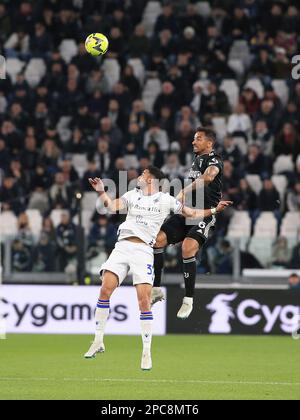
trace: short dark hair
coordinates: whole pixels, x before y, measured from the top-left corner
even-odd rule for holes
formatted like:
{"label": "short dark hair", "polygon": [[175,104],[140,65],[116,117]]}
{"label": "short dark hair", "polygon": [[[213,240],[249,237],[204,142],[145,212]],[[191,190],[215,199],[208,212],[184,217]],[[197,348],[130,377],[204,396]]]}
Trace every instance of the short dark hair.
{"label": "short dark hair", "polygon": [[147,169],[154,178],[160,181],[166,178],[165,174],[158,168],[152,165],[150,165]]}
{"label": "short dark hair", "polygon": [[217,140],[217,136],[215,131],[209,128],[203,127],[198,127],[196,131],[196,133],[204,133],[207,139],[210,141],[214,144],[215,144]]}

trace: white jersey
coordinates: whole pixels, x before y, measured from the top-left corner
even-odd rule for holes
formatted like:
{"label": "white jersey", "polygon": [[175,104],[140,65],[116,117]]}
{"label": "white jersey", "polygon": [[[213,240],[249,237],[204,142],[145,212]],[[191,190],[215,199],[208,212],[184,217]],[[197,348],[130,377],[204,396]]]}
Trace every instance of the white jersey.
{"label": "white jersey", "polygon": [[121,198],[126,206],[128,212],[126,220],[119,228],[119,240],[120,240],[130,237],[137,237],[152,247],[154,246],[158,234],[162,225],[167,217],[172,213],[177,214],[182,214],[183,204],[168,194],[160,192],[150,196],[144,195],[142,191],[138,189],[125,193]]}

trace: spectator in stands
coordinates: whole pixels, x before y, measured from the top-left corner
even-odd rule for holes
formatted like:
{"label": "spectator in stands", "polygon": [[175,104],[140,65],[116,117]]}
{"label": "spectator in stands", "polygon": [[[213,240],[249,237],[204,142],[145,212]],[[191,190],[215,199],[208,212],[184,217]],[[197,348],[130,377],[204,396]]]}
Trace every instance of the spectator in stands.
{"label": "spectator in stands", "polygon": [[272,264],[275,266],[284,267],[284,268],[288,267],[289,261],[290,263],[291,254],[289,248],[287,239],[284,237],[279,237],[275,242],[273,245],[272,250]]}
{"label": "spectator in stands", "polygon": [[114,247],[117,240],[117,230],[116,226],[112,223],[110,221],[106,215],[99,215],[97,219],[91,229],[88,240],[88,249],[87,258],[90,259],[96,257],[99,253],[104,251],[108,254],[110,254]]}
{"label": "spectator in stands", "polygon": [[247,211],[254,212],[257,207],[257,197],[253,190],[250,188],[249,184],[246,179],[241,179],[239,184],[239,188],[237,192],[234,196],[234,205],[238,211]]}
{"label": "spectator in stands", "polygon": [[131,114],[130,112],[129,119],[130,123],[136,123],[139,125],[140,129],[146,131],[148,128],[151,120],[151,116],[145,110],[144,104],[142,100],[137,100],[133,102],[132,107]]}
{"label": "spectator in stands", "polygon": [[148,54],[150,50],[150,43],[148,38],[145,33],[145,29],[143,25],[141,24],[140,24],[136,26],[134,33],[130,39],[128,44],[128,48],[129,52],[131,58],[139,58],[146,62]]}
{"label": "spectator in stands", "polygon": [[138,80],[134,74],[134,70],[133,66],[129,65],[128,65],[124,68],[121,81],[127,88],[130,94],[131,98],[131,100],[136,100],[140,95],[140,93],[141,89],[139,80]]}
{"label": "spectator in stands", "polygon": [[264,120],[267,124],[268,128],[273,135],[276,131],[278,127],[278,115],[277,115],[274,103],[270,100],[264,100],[262,101],[260,109],[256,115],[255,114],[254,121],[256,122],[259,120]]}
{"label": "spectator in stands", "polygon": [[229,117],[227,130],[229,134],[238,137],[238,136],[245,137],[247,140],[250,136],[252,131],[252,123],[250,117],[245,112],[245,106],[241,104],[239,104],[236,108],[234,113]]}
{"label": "spectator in stands", "polygon": [[247,173],[250,174],[260,175],[261,176],[268,175],[270,170],[268,158],[264,156],[259,146],[255,144],[254,144],[250,146],[249,145],[248,154],[246,158],[246,163],[245,168]]}
{"label": "spectator in stands", "polygon": [[155,141],[153,141],[149,143],[147,147],[147,155],[150,161],[151,165],[155,166],[156,167],[162,167],[164,163],[164,155],[162,151],[160,149],[158,145]]}
{"label": "spectator in stands", "polygon": [[266,121],[262,120],[258,120],[255,125],[254,130],[252,137],[252,143],[256,144],[264,153],[265,154],[269,156],[273,153],[274,139],[273,135],[272,134],[268,128]]}
{"label": "spectator in stands", "polygon": [[166,132],[160,128],[159,124],[155,122],[153,122],[150,127],[148,131],[145,133],[144,142],[144,150],[147,150],[148,146],[150,142],[155,142],[158,146],[160,151],[165,152],[169,150],[169,141],[168,136]]}
{"label": "spectator in stands", "polygon": [[38,243],[35,249],[33,259],[34,257],[34,262],[33,271],[38,272],[56,272],[56,263],[55,259],[56,249],[56,244],[54,240],[52,240],[50,235],[46,231],[42,230]]}
{"label": "spectator in stands", "polygon": [[274,147],[274,153],[276,156],[283,155],[293,155],[294,159],[300,152],[300,140],[297,132],[294,126],[290,123],[285,123],[282,129],[279,134],[275,140]]}
{"label": "spectator in stands", "polygon": [[167,176],[167,178],[171,181],[174,179],[179,179],[183,180],[184,178],[185,169],[180,163],[178,153],[172,152],[168,155],[166,162],[166,163],[162,168],[163,173]]}
{"label": "spectator in stands", "polygon": [[222,91],[219,90],[217,84],[213,82],[211,82],[208,87],[208,94],[203,96],[203,101],[202,99],[199,118],[203,121],[203,117],[206,120],[214,116],[225,115],[229,115],[231,111],[227,95]]}
{"label": "spectator in stands", "polygon": [[169,138],[173,138],[175,133],[175,119],[172,110],[169,106],[164,106],[160,109],[160,113],[159,117],[158,122],[161,128],[167,132]]}
{"label": "spectator in stands", "polygon": [[77,249],[76,231],[76,227],[72,221],[69,212],[64,212],[61,217],[61,222],[58,226],[56,230],[57,242],[57,248],[59,267],[60,270],[64,272],[68,264],[72,262],[72,260],[76,257]]}
{"label": "spectator in stands", "polygon": [[45,26],[42,22],[38,22],[37,24],[36,22],[34,29],[34,33],[31,37],[30,42],[30,50],[33,55],[40,57],[44,57],[46,52],[50,50],[51,48],[51,42],[52,44],[51,38],[47,32]]}
{"label": "spectator in stands", "polygon": [[4,45],[5,50],[8,58],[18,56],[22,59],[28,57],[29,51],[30,38],[28,34],[23,30],[25,29],[20,28],[16,32],[12,33],[6,41]]}
{"label": "spectator in stands", "polygon": [[91,190],[89,181],[89,178],[106,178],[106,177],[101,171],[99,168],[100,165],[97,165],[95,160],[90,160],[89,162],[88,160],[88,165],[87,169],[84,174],[82,180],[82,187],[85,192],[90,192]]}
{"label": "spectator in stands", "polygon": [[50,189],[49,193],[49,197],[52,208],[69,208],[72,197],[71,191],[70,189],[65,182],[65,180],[63,172],[58,172],[55,176],[55,181],[54,183]]}
{"label": "spectator in stands", "polygon": [[224,139],[222,147],[220,148],[220,152],[223,159],[230,162],[236,170],[240,167],[242,160],[241,152],[234,142],[234,138],[233,137],[228,135]]}
{"label": "spectator in stands", "polygon": [[271,82],[271,76],[274,72],[274,66],[273,62],[270,57],[268,49],[262,48],[259,52],[259,56],[255,58],[250,68],[250,74],[259,78],[267,85]]}
{"label": "spectator in stands", "polygon": [[263,183],[263,187],[259,195],[258,200],[258,209],[263,212],[274,212],[278,215],[280,204],[280,197],[278,192],[273,183],[270,179],[265,179]]}
{"label": "spectator in stands", "polygon": [[296,212],[300,211],[300,178],[295,184],[292,190],[288,193],[287,200],[287,205],[288,211]]}
{"label": "spectator in stands", "polygon": [[300,290],[300,278],[298,274],[294,273],[292,274],[291,274],[288,280],[289,288],[292,290]]}
{"label": "spectator in stands", "polygon": [[179,100],[175,91],[173,84],[169,82],[165,82],[162,86],[162,93],[158,95],[154,104],[154,111],[156,116],[158,117],[163,106],[167,106],[171,108],[173,113],[176,109],[177,109],[179,104]]}
{"label": "spectator in stands", "polygon": [[223,187],[225,196],[230,200],[234,200],[235,195],[238,193],[238,188],[239,182],[238,177],[231,162],[227,160],[228,161],[224,161],[223,178]]}
{"label": "spectator in stands", "polygon": [[171,4],[166,4],[163,8],[162,13],[158,18],[155,25],[155,33],[159,33],[163,30],[167,29],[171,31],[172,35],[178,33],[178,23],[176,17],[175,17],[173,12],[173,8]]}
{"label": "spectator in stands", "polygon": [[260,99],[259,99],[257,94],[254,90],[250,88],[245,88],[247,89],[244,89],[240,98],[240,102],[245,108],[245,112],[252,117],[254,115],[259,111],[260,103]]}

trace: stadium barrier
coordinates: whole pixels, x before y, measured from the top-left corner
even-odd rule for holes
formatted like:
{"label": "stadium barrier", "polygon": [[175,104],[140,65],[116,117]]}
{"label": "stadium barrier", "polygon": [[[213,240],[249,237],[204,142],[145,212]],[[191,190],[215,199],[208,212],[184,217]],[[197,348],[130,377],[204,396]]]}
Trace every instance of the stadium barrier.
{"label": "stadium barrier", "polygon": [[[7,333],[57,334],[94,334],[94,312],[99,292],[99,287],[93,286],[87,287],[75,286],[36,286],[4,285],[1,290],[2,314],[6,322]],[[106,334],[140,335],[140,321],[135,288],[131,287],[120,287],[111,298],[111,313],[106,329]],[[154,307],[154,317],[161,322],[154,322],[154,335],[164,335],[166,331],[166,302]]]}
{"label": "stadium barrier", "polygon": [[[167,333],[180,334],[289,335],[300,330],[300,292],[287,290],[244,289],[221,288],[204,288],[196,290],[194,309],[189,319],[184,322],[177,319],[176,314],[181,302],[183,290],[178,287],[171,286],[163,289],[168,299],[154,306],[154,335],[163,335]],[[1,289],[1,314],[5,321],[7,333],[60,334],[93,334],[94,330],[93,316],[99,290],[97,286],[54,286],[4,285]],[[111,299],[111,312],[106,334],[140,335],[140,323],[135,288],[124,286],[118,289]]]}
{"label": "stadium barrier", "polygon": [[299,321],[300,317],[300,291],[282,290],[225,289],[200,289],[196,290],[194,310],[186,323],[176,318],[176,308],[179,307],[180,301],[178,294],[178,290],[174,288],[169,288],[168,293],[167,316],[167,332],[175,334],[223,334],[246,335],[290,335],[300,329]]}

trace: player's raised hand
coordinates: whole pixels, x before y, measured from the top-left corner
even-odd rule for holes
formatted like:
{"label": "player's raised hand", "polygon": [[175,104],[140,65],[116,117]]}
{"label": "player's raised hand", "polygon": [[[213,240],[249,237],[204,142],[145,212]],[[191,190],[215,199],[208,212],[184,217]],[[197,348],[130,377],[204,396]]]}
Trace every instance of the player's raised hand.
{"label": "player's raised hand", "polygon": [[104,192],[104,186],[103,181],[99,178],[93,178],[95,179],[89,178],[89,182],[96,192],[100,192],[98,193]]}
{"label": "player's raised hand", "polygon": [[219,202],[219,203],[217,207],[217,211],[218,213],[222,212],[228,207],[232,205],[234,203],[231,201],[223,201]]}

